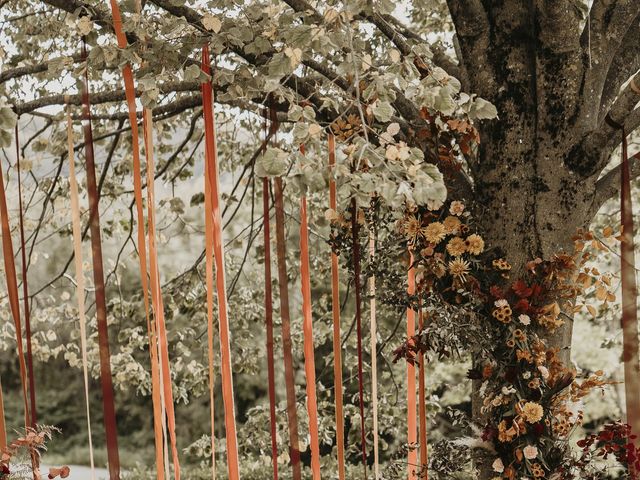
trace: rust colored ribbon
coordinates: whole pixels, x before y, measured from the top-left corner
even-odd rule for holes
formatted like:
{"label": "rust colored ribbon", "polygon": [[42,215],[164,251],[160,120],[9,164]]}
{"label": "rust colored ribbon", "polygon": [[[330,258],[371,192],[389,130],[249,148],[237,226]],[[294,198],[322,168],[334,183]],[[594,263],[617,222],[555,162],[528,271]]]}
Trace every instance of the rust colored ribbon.
{"label": "rust colored ribbon", "polygon": [[[272,288],[271,265],[270,208],[270,181],[266,176],[263,180],[263,220],[264,252],[265,300],[266,347],[267,353],[268,381],[268,388],[270,412],[270,426],[273,478],[274,480],[278,480],[278,458],[276,404],[275,379],[274,343],[273,322],[273,309]],[[271,134],[273,135],[277,129],[277,123],[271,125]],[[267,131],[267,124],[265,120],[265,149],[268,138]]]}
{"label": "rust colored ribbon", "polygon": [[[139,145],[139,135],[137,122],[136,97],[133,75],[131,67],[128,63],[122,69],[129,120],[131,126],[132,136],[133,177],[137,224],[137,244],[141,282],[149,342],[152,385],[152,393],[154,436],[157,475],[159,480],[164,480],[165,472],[168,468],[163,455],[163,440],[164,406],[160,394],[161,387],[160,370],[157,347],[157,338],[155,322],[151,322],[150,305],[148,281],[146,244],[144,226],[140,154]],[[115,32],[119,48],[126,48],[127,40],[122,28],[121,14],[116,0],[110,1]]]}
{"label": "rust colored ribbon", "polygon": [[[118,449],[117,428],[115,412],[115,404],[111,370],[107,319],[106,300],[103,266],[99,211],[99,196],[97,188],[91,120],[89,90],[87,69],[85,69],[82,94],[83,108],[82,116],[85,145],[87,191],[89,198],[90,220],[90,232],[92,253],[96,311],[101,375],[100,374],[103,402],[104,420],[110,480],[120,480],[120,465]],[[83,38],[82,51],[82,59],[85,63],[87,58],[86,44]]]}
{"label": "rust colored ribbon", "polygon": [[30,417],[27,388],[27,375],[23,344],[21,319],[20,314],[19,297],[13,247],[12,243],[5,189],[2,168],[0,168],[0,213],[2,237],[2,246],[5,270],[5,275],[11,312],[13,317],[16,331],[16,339],[20,373],[24,404],[24,423],[26,427],[31,426]]}
{"label": "rust colored ribbon", "polygon": [[[407,414],[408,436],[407,441],[409,449],[408,454],[408,476],[409,480],[416,480],[417,454],[416,446],[417,442],[417,424],[416,383],[415,366],[407,361]],[[412,338],[415,334],[415,311],[411,308],[407,308],[407,338]],[[411,253],[410,258],[410,265],[408,273],[408,295],[415,295],[415,272],[413,266],[413,256]]]}
{"label": "rust colored ribbon", "polygon": [[[283,343],[283,351],[285,374],[285,381],[287,404],[287,414],[291,461],[293,473],[293,480],[302,480],[300,457],[297,414],[292,347],[288,287],[288,278],[286,260],[284,207],[282,179],[278,176],[274,181],[275,212],[276,224],[276,248],[278,268],[278,277],[280,304],[281,324]],[[276,112],[272,107],[271,116],[272,124],[277,122]]]}
{"label": "rust colored ribbon", "polygon": [[[300,261],[304,346],[304,363],[306,380],[307,408],[309,419],[309,424],[312,476],[313,480],[320,480],[320,459],[317,402],[313,332],[312,307],[310,277],[307,200],[303,193],[300,199]],[[299,150],[304,154],[304,145]]]}
{"label": "rust colored ribbon", "polygon": [[365,418],[364,413],[364,388],[363,365],[362,338],[362,331],[361,320],[362,314],[361,310],[360,257],[360,251],[358,213],[358,209],[356,199],[352,197],[351,206],[351,218],[352,236],[353,258],[355,299],[357,347],[358,365],[358,377],[359,407],[361,423],[361,449],[364,472],[364,478],[366,478],[367,463],[366,444]]}
{"label": "rust colored ribbon", "polygon": [[69,165],[70,198],[71,202],[73,242],[74,246],[74,258],[76,278],[76,292],[80,330],[80,336],[85,402],[91,474],[91,479],[95,480],[95,467],[91,425],[89,394],[89,381],[87,347],[85,304],[85,286],[83,268],[81,221],[79,202],[78,186],[75,171],[75,163],[71,115],[68,108],[67,113],[67,141]]}
{"label": "rust colored ribbon", "polygon": [[[30,427],[36,428],[37,418],[35,376],[33,365],[32,343],[28,282],[28,266],[26,258],[26,245],[24,229],[24,221],[22,191],[21,162],[20,147],[18,130],[18,126],[16,123],[15,132],[16,160],[17,168],[18,191],[19,213],[19,224],[21,248],[21,258],[23,297],[25,328],[26,346],[26,355],[29,389],[30,411]],[[32,457],[37,463],[37,456]]]}
{"label": "rust colored ribbon", "polygon": [[[339,277],[339,267],[338,256],[332,252],[331,257],[332,301],[333,337],[334,369],[335,408],[336,424],[336,434],[338,469],[338,474],[339,480],[345,480],[345,458],[344,435],[343,391],[342,368],[342,356],[340,306]],[[329,205],[332,210],[337,211],[337,190],[332,170],[335,168],[335,138],[333,134],[329,132],[328,141],[329,165],[330,170],[329,193]]]}
{"label": "rust colored ribbon", "polygon": [[[234,402],[230,346],[230,340],[224,259],[224,249],[222,239],[222,223],[220,207],[220,198],[215,129],[213,110],[213,95],[212,82],[208,81],[202,85],[203,109],[205,128],[205,144],[206,160],[205,189],[210,189],[210,203],[206,205],[206,215],[212,217],[213,251],[216,273],[216,286],[218,303],[221,364],[222,390],[225,413],[225,424],[227,447],[227,462],[229,474],[229,480],[239,480],[239,465]],[[211,74],[208,45],[204,44],[202,51],[202,70],[207,76]]]}
{"label": "rust colored ribbon", "polygon": [[[427,450],[428,446],[427,441],[427,412],[426,408],[425,361],[424,355],[421,351],[418,355],[419,361],[419,382],[418,386],[419,406],[419,434],[420,456],[420,476],[421,480],[428,480],[428,454]],[[421,304],[418,315],[419,321],[419,330],[422,330],[424,323],[424,313]]]}
{"label": "rust colored ribbon", "polygon": [[166,412],[174,469],[175,480],[180,480],[180,469],[175,430],[175,415],[171,379],[167,337],[158,263],[158,257],[156,244],[154,187],[153,131],[151,113],[150,109],[144,109],[143,116],[143,123],[147,172],[147,213],[148,231],[149,259],[152,301],[158,339],[160,363],[160,373],[162,381],[162,390]]}
{"label": "rust colored ribbon", "polygon": [[205,220],[205,245],[206,267],[207,309],[207,331],[208,353],[209,392],[210,412],[211,442],[212,478],[215,480],[216,476],[215,471],[215,427],[214,391],[215,383],[214,360],[214,330],[213,319],[214,299],[213,294],[214,290],[213,281],[214,276],[213,255],[213,235],[211,195],[210,188],[208,187],[209,167],[207,161],[205,164],[205,205],[206,209]]}
{"label": "rust colored ribbon", "polygon": [[[623,344],[623,352],[627,422],[632,428],[632,434],[640,436],[640,374],[637,307],[637,291],[635,267],[633,210],[632,206],[630,172],[626,134],[624,128],[618,125],[622,132],[621,194],[621,217],[623,229],[621,248],[622,316]],[[636,438],[633,443],[640,448],[640,438]]]}
{"label": "rust colored ribbon", "polygon": [[[370,310],[370,344],[371,366],[371,378],[372,386],[371,386],[373,426],[374,475],[374,480],[380,480],[379,461],[379,443],[378,420],[377,363],[377,338],[376,301],[375,297],[376,293],[376,280],[375,275],[370,275],[369,280]],[[369,253],[372,263],[375,256],[375,232],[372,227],[369,233]]]}

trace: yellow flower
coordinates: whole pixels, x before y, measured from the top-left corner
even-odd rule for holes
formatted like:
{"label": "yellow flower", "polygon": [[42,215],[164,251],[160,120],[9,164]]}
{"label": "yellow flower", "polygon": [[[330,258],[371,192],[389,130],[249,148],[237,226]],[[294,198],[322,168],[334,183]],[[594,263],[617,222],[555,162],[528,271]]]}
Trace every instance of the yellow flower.
{"label": "yellow flower", "polygon": [[449,262],[448,265],[449,273],[453,276],[463,281],[465,280],[467,274],[469,273],[470,265],[467,261],[457,258],[454,260]]}
{"label": "yellow flower", "polygon": [[467,248],[466,243],[461,237],[455,237],[449,241],[446,247],[448,253],[453,256],[460,256],[466,252]]}
{"label": "yellow flower", "polygon": [[461,227],[461,222],[457,217],[453,216],[447,216],[443,222],[443,224],[448,233],[453,234],[457,234]]}
{"label": "yellow flower", "polygon": [[477,255],[481,254],[484,250],[485,245],[484,241],[480,235],[473,234],[467,237],[466,242],[467,251],[473,255]]}
{"label": "yellow flower", "polygon": [[526,402],[522,408],[522,415],[525,420],[529,423],[537,423],[542,419],[544,411],[542,406],[537,403],[533,402]]}
{"label": "yellow flower", "polygon": [[440,243],[446,236],[446,230],[443,224],[439,222],[433,222],[422,229],[422,234],[427,241],[431,243],[436,244]]}

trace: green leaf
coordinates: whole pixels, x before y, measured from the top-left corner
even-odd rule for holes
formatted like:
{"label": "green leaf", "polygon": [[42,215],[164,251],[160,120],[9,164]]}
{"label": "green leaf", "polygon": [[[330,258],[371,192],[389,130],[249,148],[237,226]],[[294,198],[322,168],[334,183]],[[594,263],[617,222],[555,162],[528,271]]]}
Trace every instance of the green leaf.
{"label": "green leaf", "polygon": [[286,173],[288,166],[288,159],[289,155],[284,151],[278,148],[273,148],[271,147],[266,150],[264,154],[258,157],[256,161],[255,172],[259,177],[278,176],[284,175]]}
{"label": "green leaf", "polygon": [[386,122],[390,121],[393,114],[394,110],[390,103],[386,101],[377,101],[373,106],[372,110],[375,117],[378,121],[382,122]]}

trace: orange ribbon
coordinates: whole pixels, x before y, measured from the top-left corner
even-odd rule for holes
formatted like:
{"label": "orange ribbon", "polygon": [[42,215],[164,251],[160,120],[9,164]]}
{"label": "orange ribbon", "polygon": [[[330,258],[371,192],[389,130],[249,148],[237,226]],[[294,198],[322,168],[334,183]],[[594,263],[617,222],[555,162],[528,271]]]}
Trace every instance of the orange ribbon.
{"label": "orange ribbon", "polygon": [[74,258],[76,278],[76,291],[80,331],[80,336],[85,402],[91,474],[91,479],[95,480],[95,470],[94,453],[92,439],[89,394],[89,381],[87,347],[85,303],[85,286],[83,268],[82,239],[78,187],[75,171],[75,166],[72,124],[70,111],[67,109],[67,141],[69,165],[69,173],[70,195],[72,215],[72,226],[74,250]]}
{"label": "orange ribbon", "polygon": [[[332,301],[333,335],[334,370],[335,407],[336,425],[336,437],[339,480],[345,480],[345,459],[344,436],[343,392],[342,373],[342,358],[340,306],[339,277],[339,267],[338,256],[332,252],[331,257]],[[337,190],[332,170],[335,168],[335,138],[333,134],[329,132],[328,141],[330,177],[329,186],[329,205],[332,210],[337,211]]]}
{"label": "orange ribbon", "polygon": [[160,280],[156,242],[155,219],[153,142],[153,130],[151,112],[148,108],[143,110],[143,124],[147,170],[147,215],[151,290],[151,294],[159,346],[160,360],[160,373],[162,381],[162,392],[164,396],[164,404],[167,414],[167,421],[173,461],[175,478],[180,480],[180,470],[175,429],[175,417],[168,350],[168,344]]}
{"label": "orange ribbon", "polygon": [[[304,194],[300,197],[300,262],[304,343],[304,361],[306,380],[307,406],[309,421],[312,479],[320,480],[320,462],[318,420],[314,349],[310,276],[307,211],[307,200]],[[300,150],[304,155],[304,145]]]}
{"label": "orange ribbon", "polygon": [[[82,118],[85,143],[86,174],[87,188],[89,199],[91,240],[95,294],[96,315],[98,328],[98,339],[100,359],[101,382],[103,401],[104,423],[105,427],[108,463],[111,480],[120,480],[120,465],[118,448],[115,403],[111,372],[106,303],[106,296],[104,279],[99,208],[99,196],[95,172],[95,163],[91,119],[87,68],[85,70],[82,88],[83,112]],[[86,48],[86,43],[83,38],[82,51],[82,60],[86,61],[87,57]]]}
{"label": "orange ribbon", "polygon": [[24,418],[25,426],[30,426],[30,416],[27,389],[27,377],[23,346],[21,318],[20,317],[19,298],[13,248],[10,229],[3,174],[0,167],[0,213],[2,237],[2,246],[5,270],[5,275],[11,312],[13,317],[16,331],[16,335],[17,349],[24,404]]}
{"label": "orange ribbon", "polygon": [[[427,450],[428,446],[427,441],[427,422],[425,372],[425,358],[423,353],[419,352],[418,356],[419,360],[419,383],[418,387],[419,403],[419,432],[420,436],[419,440],[420,448],[420,461],[421,469],[420,471],[421,479],[428,480],[428,457]],[[419,316],[419,330],[422,330],[424,323],[424,314],[421,306],[420,305]]]}
{"label": "orange ribbon", "polygon": [[[151,322],[150,305],[148,282],[146,242],[145,238],[140,155],[136,105],[135,101],[136,97],[132,70],[130,65],[126,64],[122,69],[129,120],[131,126],[132,136],[133,177],[137,224],[137,247],[139,255],[139,267],[149,342],[152,386],[152,398],[154,421],[154,429],[156,468],[158,479],[163,480],[168,467],[167,462],[163,460],[163,440],[164,406],[161,396],[161,388],[160,367],[158,358],[155,322]],[[127,40],[122,28],[121,14],[116,0],[110,0],[115,34],[119,48],[126,48]]]}
{"label": "orange ribbon", "polygon": [[[210,189],[210,202],[205,205],[205,215],[211,217],[212,221],[213,252],[216,270],[216,287],[218,302],[222,384],[223,401],[225,410],[225,419],[227,450],[227,462],[230,480],[239,480],[239,467],[232,374],[231,363],[230,340],[224,259],[224,249],[222,241],[222,223],[220,207],[220,198],[215,129],[213,110],[213,96],[212,81],[202,83],[203,110],[205,126],[205,190]],[[204,44],[202,51],[202,70],[207,76],[211,74],[208,45]]]}
{"label": "orange ribbon", "polygon": [[[408,435],[407,439],[408,447],[408,476],[409,480],[416,480],[417,452],[416,448],[417,438],[417,416],[416,393],[416,381],[415,366],[411,363],[407,361],[407,415]],[[415,334],[415,311],[411,308],[407,308],[407,338],[412,338]],[[408,295],[415,295],[415,272],[413,266],[413,253],[410,256],[410,265],[408,273]]]}

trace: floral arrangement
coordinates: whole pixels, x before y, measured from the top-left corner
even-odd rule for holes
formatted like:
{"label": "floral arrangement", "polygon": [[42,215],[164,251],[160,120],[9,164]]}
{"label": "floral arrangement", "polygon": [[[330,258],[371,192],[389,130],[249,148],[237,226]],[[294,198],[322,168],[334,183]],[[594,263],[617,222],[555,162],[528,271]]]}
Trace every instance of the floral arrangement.
{"label": "floral arrangement", "polygon": [[[46,450],[46,442],[51,439],[53,433],[57,431],[54,427],[42,426],[35,428],[26,428],[22,434],[8,444],[2,451],[0,455],[0,480],[37,479],[41,479],[42,475],[39,469],[40,457],[42,451]],[[60,478],[67,478],[70,474],[70,469],[67,465],[59,468],[50,468],[47,478],[51,479]]]}
{"label": "floral arrangement", "polygon": [[[387,255],[369,261],[364,274],[376,274],[381,300],[390,305],[424,311],[425,327],[395,350],[396,358],[413,362],[419,353],[444,357],[456,354],[461,347],[474,352],[475,362],[467,377],[480,383],[481,413],[487,423],[478,426],[475,446],[490,451],[493,458],[490,465],[495,480],[602,478],[583,476],[588,469],[595,472],[594,459],[613,455],[625,468],[639,461],[623,423],[608,427],[601,435],[582,440],[583,456],[574,459],[569,447],[570,436],[583,421],[582,400],[592,391],[611,384],[600,371],[582,378],[564,360],[559,347],[549,345],[545,340],[570,320],[572,315],[583,308],[595,316],[595,307],[583,303],[587,293],[595,292],[595,297],[605,304],[616,298],[609,290],[610,278],[588,264],[597,252],[608,247],[591,232],[579,232],[574,239],[575,252],[559,253],[549,260],[534,259],[513,279],[511,263],[494,252],[486,250],[485,240],[473,228],[470,215],[462,202],[452,201],[435,210],[414,205],[407,208],[400,219],[395,219],[374,200],[357,221],[370,226],[360,231],[375,232]],[[334,251],[341,253],[347,267],[351,264],[348,213],[334,213],[331,218],[334,226],[331,241]],[[416,276],[416,293],[410,296],[397,286],[405,283],[408,267],[413,268]],[[593,454],[590,449],[603,439],[609,440]],[[431,455],[431,468],[438,468],[438,456]],[[603,235],[611,238],[614,230],[606,229]],[[437,450],[452,451],[447,444]],[[626,444],[610,443],[626,439]],[[494,339],[490,344],[483,342],[488,338]]]}

